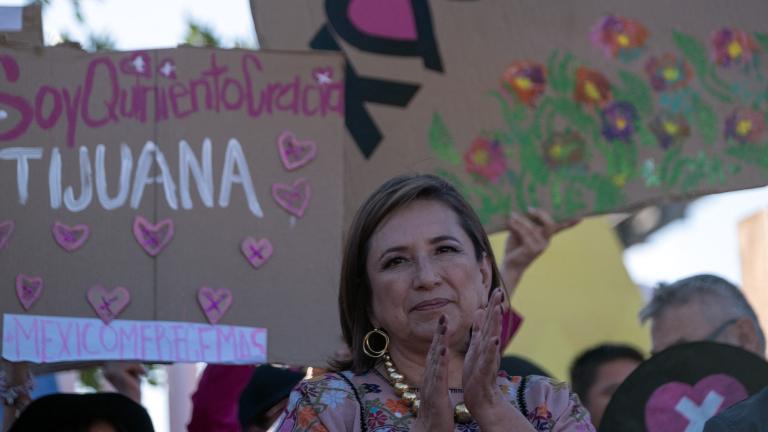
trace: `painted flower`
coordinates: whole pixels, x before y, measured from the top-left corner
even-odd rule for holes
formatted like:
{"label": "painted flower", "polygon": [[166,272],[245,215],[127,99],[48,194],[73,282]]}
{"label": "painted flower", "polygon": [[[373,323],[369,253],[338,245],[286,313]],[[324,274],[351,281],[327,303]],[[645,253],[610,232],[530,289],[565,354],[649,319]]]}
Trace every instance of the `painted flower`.
{"label": "painted flower", "polygon": [[369,428],[373,429],[377,427],[385,425],[387,422],[387,417],[384,411],[378,408],[374,407],[369,412],[366,422]]}
{"label": "painted flower", "polygon": [[759,142],[766,130],[766,124],[765,119],[762,113],[748,108],[736,108],[726,120],[725,127],[725,139],[733,139],[743,144],[748,143],[754,144]]}
{"label": "painted flower", "polygon": [[603,106],[611,100],[611,94],[610,83],[606,77],[597,71],[591,70],[584,67],[578,67],[576,74],[576,87],[574,93],[574,98],[578,101],[590,105]]}
{"label": "painted flower", "polygon": [[711,39],[711,56],[714,62],[723,67],[748,63],[752,58],[753,54],[757,51],[758,47],[753,38],[745,31],[734,29],[725,28],[714,33]]}
{"label": "painted flower", "polygon": [[[572,130],[568,130],[564,132],[557,132],[551,135],[543,144],[544,159],[549,167],[554,168],[577,165],[584,161],[586,156],[586,142],[582,136],[577,132]],[[520,377],[513,377],[513,381],[516,378]]]}
{"label": "painted flower", "polygon": [[385,402],[386,408],[395,416],[399,418],[409,413],[410,411],[409,407],[401,400],[390,399]]}
{"label": "painted flower", "polygon": [[518,99],[529,106],[533,106],[538,98],[543,94],[546,89],[546,71],[543,65],[536,63],[525,61],[518,61],[506,69],[502,77],[502,85],[507,91],[516,95]]}
{"label": "painted flower", "polygon": [[685,117],[681,114],[672,114],[668,112],[662,112],[655,117],[649,124],[650,129],[656,137],[661,148],[668,149],[681,143],[690,136],[690,127]]}
{"label": "painted flower", "polygon": [[493,141],[483,138],[476,138],[473,142],[470,148],[464,155],[465,169],[468,173],[475,174],[492,182],[498,182],[501,177],[505,174],[507,167],[505,156],[501,144],[497,141]]}
{"label": "painted flower", "polygon": [[634,59],[641,53],[646,41],[648,37],[648,32],[646,28],[636,20],[614,15],[607,15],[600,20],[592,29],[590,33],[590,38],[593,44],[602,49],[606,57],[623,59],[628,61]]}
{"label": "painted flower", "polygon": [[689,65],[683,59],[678,57],[673,54],[667,53],[660,57],[654,56],[650,57],[646,63],[645,70],[649,80],[654,90],[659,91],[677,90],[686,86],[692,77],[692,71]]}
{"label": "painted flower", "polygon": [[601,113],[602,127],[602,133],[605,138],[609,140],[623,140],[627,142],[634,132],[635,128],[634,124],[637,119],[637,112],[633,105],[627,102],[622,101],[609,104]]}

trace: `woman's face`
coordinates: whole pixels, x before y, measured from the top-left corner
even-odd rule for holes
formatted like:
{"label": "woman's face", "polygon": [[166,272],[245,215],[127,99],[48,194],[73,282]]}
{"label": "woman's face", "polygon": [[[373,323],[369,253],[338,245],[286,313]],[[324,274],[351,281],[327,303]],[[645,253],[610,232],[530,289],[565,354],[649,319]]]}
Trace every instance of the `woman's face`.
{"label": "woman's face", "polygon": [[390,214],[371,236],[366,264],[372,292],[373,324],[387,331],[393,344],[422,345],[431,343],[440,314],[446,315],[451,344],[465,344],[475,312],[486,305],[491,281],[490,260],[486,254],[478,263],[472,242],[461,226],[455,211],[438,201],[418,200]]}

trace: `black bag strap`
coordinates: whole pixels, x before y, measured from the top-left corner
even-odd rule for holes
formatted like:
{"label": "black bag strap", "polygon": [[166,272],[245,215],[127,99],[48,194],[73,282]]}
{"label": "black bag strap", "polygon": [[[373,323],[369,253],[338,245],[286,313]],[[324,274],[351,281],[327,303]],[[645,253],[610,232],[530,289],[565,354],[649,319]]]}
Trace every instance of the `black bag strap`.
{"label": "black bag strap", "polygon": [[364,405],[362,400],[355,386],[350,379],[346,377],[343,373],[339,372],[336,374],[341,377],[351,388],[360,408],[360,422],[361,432],[367,432],[367,428],[365,420],[365,414]]}

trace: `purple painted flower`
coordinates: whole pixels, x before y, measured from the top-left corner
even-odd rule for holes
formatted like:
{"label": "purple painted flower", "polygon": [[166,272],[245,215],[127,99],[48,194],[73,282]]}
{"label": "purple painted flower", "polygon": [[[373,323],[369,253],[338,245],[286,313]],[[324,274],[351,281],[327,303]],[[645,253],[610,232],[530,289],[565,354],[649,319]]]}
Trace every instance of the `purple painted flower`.
{"label": "purple painted flower", "polygon": [[711,39],[711,58],[720,66],[727,67],[734,65],[744,64],[751,61],[753,54],[758,50],[758,46],[749,34],[742,30],[728,28],[724,28],[714,33]]}
{"label": "purple painted flower", "polygon": [[605,138],[609,140],[619,140],[628,141],[633,134],[635,130],[634,124],[638,117],[636,110],[632,104],[622,101],[610,103],[601,113],[602,125],[602,133]]}
{"label": "purple painted flower", "polygon": [[759,143],[766,130],[766,124],[765,119],[762,113],[748,108],[736,108],[726,120],[725,127],[725,139],[733,139],[740,143],[744,144],[748,143],[753,144]]}
{"label": "purple painted flower", "polygon": [[606,57],[613,58],[621,57],[630,60],[636,57],[636,56],[644,46],[648,35],[647,29],[641,24],[635,20],[624,17],[612,15],[607,15],[600,20],[592,29],[590,33],[590,37],[594,45],[602,49]]}
{"label": "purple painted flower", "polygon": [[543,94],[546,89],[546,71],[543,65],[534,62],[524,61],[518,61],[511,65],[504,73],[502,79],[502,85],[508,92],[513,93],[517,96],[519,100],[529,106],[534,106],[537,99]]}
{"label": "purple painted flower", "polygon": [[667,112],[661,112],[650,122],[649,127],[656,137],[661,148],[665,150],[677,145],[681,144],[684,140],[690,136],[690,127],[685,117],[681,114],[674,114]]}

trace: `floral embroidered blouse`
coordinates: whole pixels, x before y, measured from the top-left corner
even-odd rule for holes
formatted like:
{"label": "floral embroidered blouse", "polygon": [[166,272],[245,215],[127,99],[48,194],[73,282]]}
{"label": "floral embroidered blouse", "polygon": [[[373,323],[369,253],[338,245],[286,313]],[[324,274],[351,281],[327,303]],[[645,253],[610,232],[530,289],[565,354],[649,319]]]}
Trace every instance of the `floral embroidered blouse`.
{"label": "floral embroidered blouse", "polygon": [[[360,375],[355,375],[350,372],[330,373],[300,383],[291,394],[286,410],[278,421],[277,432],[333,432],[337,431],[360,432],[407,432],[415,418],[385,378],[374,370]],[[548,378],[539,376],[519,377],[508,377],[501,372],[497,382],[509,401],[526,416],[536,431],[579,432],[594,431],[587,411],[580,403],[577,396],[569,391],[567,385],[553,382]],[[455,431],[464,432],[480,432],[480,427],[473,421],[466,424],[456,424]],[[461,390],[452,390],[450,396],[454,405],[464,400]]]}

